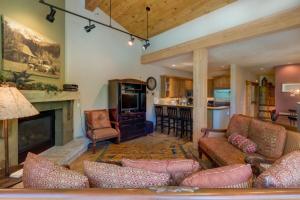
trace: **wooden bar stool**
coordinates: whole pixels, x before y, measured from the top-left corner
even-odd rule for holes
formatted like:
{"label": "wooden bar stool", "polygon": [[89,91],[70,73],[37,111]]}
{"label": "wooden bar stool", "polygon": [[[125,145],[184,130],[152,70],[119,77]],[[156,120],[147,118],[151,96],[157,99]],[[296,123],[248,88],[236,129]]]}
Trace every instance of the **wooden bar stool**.
{"label": "wooden bar stool", "polygon": [[177,132],[178,118],[178,111],[177,107],[172,106],[168,106],[170,107],[167,107],[168,119],[168,134],[170,134],[170,131],[173,130],[174,130],[176,136],[177,136]]}
{"label": "wooden bar stool", "polygon": [[163,106],[155,106],[156,123],[156,127],[155,129],[157,132],[157,129],[160,125],[160,129],[162,133],[164,132],[164,128],[166,127],[168,122],[168,118],[164,113],[164,111]]}
{"label": "wooden bar stool", "polygon": [[180,108],[179,110],[181,122],[181,136],[182,138],[185,134],[190,140],[192,140],[193,126],[192,112],[192,108]]}

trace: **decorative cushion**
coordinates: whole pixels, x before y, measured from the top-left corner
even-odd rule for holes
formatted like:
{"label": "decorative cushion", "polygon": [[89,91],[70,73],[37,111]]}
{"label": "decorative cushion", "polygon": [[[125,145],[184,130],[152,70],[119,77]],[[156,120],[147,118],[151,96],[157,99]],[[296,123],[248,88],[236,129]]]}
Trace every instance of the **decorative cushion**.
{"label": "decorative cushion", "polygon": [[252,119],[250,117],[238,114],[234,114],[236,115],[233,115],[228,126],[227,132],[226,133],[226,137],[228,137],[232,134],[237,133],[246,137],[248,137],[249,130],[249,126]]}
{"label": "decorative cushion", "polygon": [[228,142],[235,146],[241,150],[246,153],[255,153],[257,149],[257,145],[252,141],[241,135],[237,134],[231,134],[228,138]]}
{"label": "decorative cushion", "polygon": [[172,180],[172,184],[177,185],[182,182],[182,180],[186,177],[199,170],[199,163],[193,160],[189,159],[185,159],[163,160],[138,160],[122,159],[122,165],[126,167],[130,167],[148,170],[153,172],[160,173],[165,173],[170,174]]}
{"label": "decorative cushion", "polygon": [[300,186],[300,151],[298,150],[285,155],[278,160],[271,166],[265,171],[261,174],[258,177],[255,182],[255,187],[260,188],[299,188]]}
{"label": "decorative cushion", "polygon": [[230,165],[222,167],[200,171],[186,178],[181,184],[181,186],[195,187],[204,188],[251,188],[252,172],[251,167],[250,165],[236,164],[234,165]]}
{"label": "decorative cushion", "polygon": [[110,124],[109,114],[107,110],[97,110],[93,111],[87,112],[87,121],[93,129],[111,128],[111,122]]}
{"label": "decorative cushion", "polygon": [[214,137],[210,138],[204,137],[205,138],[200,138],[199,143],[198,143],[202,150],[208,154],[218,165],[222,166],[236,164],[245,164],[244,160],[245,156],[245,154],[237,148],[230,144],[225,137]]}
{"label": "decorative cushion", "polygon": [[250,125],[249,133],[249,137],[253,142],[257,144],[258,148],[257,149],[257,153],[262,155],[268,158],[272,158],[277,159],[281,157],[282,156],[286,140],[286,131],[284,127],[270,123],[261,121],[259,120],[253,119]]}
{"label": "decorative cushion", "polygon": [[92,187],[103,188],[147,188],[153,186],[168,186],[170,179],[170,175],[165,173],[157,173],[141,169],[134,168],[128,167],[122,167],[115,165],[103,163],[84,161],[84,172],[88,178],[90,183]]}
{"label": "decorative cushion", "polygon": [[27,157],[24,164],[23,173],[23,180],[24,188],[45,189],[81,189],[90,187],[89,186],[88,178],[78,173],[57,165],[50,161],[40,156],[30,153],[28,153]]}
{"label": "decorative cushion", "polygon": [[[95,139],[97,139],[117,137],[119,134],[115,129],[111,128],[101,128],[103,129],[99,129],[93,130],[94,136],[95,134]],[[93,138],[93,135],[91,130],[90,130],[87,132],[89,137]]]}

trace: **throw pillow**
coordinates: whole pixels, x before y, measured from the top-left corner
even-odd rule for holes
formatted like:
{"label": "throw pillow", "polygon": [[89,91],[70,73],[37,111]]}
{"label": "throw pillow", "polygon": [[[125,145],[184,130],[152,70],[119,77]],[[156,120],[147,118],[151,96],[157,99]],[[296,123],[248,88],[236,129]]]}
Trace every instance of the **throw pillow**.
{"label": "throw pillow", "polygon": [[232,165],[230,165],[222,167],[211,169],[200,171],[186,178],[181,184],[181,186],[195,187],[204,188],[251,188],[252,176],[252,170],[250,165],[236,164]]}
{"label": "throw pillow", "polygon": [[88,178],[76,172],[67,169],[63,167],[59,166],[43,157],[30,153],[28,153],[27,157],[24,163],[23,172],[23,182],[25,188],[42,189],[81,189],[90,187],[89,186]]}
{"label": "throw pillow", "polygon": [[300,151],[298,150],[293,152],[292,152],[284,156],[278,160],[271,166],[265,171],[261,174],[258,177],[255,182],[255,187],[260,188],[299,188],[300,186]]}
{"label": "throw pillow", "polygon": [[245,153],[255,153],[257,149],[257,145],[254,142],[247,138],[241,135],[237,134],[233,134],[228,137],[228,142],[235,146],[241,150]]}
{"label": "throw pillow", "polygon": [[199,164],[198,162],[191,159],[184,159],[162,160],[138,160],[122,159],[121,164],[122,162],[122,166],[143,169],[158,173],[165,173],[170,174],[171,178],[171,184],[174,185],[179,185],[182,181],[185,178],[200,169]]}
{"label": "throw pillow", "polygon": [[121,167],[116,165],[104,163],[100,163],[87,161],[84,161],[84,174],[88,177],[91,187],[102,188],[146,188],[154,186],[168,186],[170,179],[170,175],[165,173],[157,173],[141,169],[134,168],[128,167]]}

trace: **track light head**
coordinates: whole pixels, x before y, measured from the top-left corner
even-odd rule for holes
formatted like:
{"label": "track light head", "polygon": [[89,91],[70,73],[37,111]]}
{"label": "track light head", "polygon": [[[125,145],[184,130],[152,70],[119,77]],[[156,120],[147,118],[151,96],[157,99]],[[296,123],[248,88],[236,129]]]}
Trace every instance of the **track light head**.
{"label": "track light head", "polygon": [[51,22],[52,24],[55,20],[55,18],[56,10],[52,7],[49,8],[51,9],[50,12],[46,17],[47,21]]}
{"label": "track light head", "polygon": [[85,26],[84,28],[87,33],[88,33],[97,26],[94,25],[96,24],[91,24],[91,21],[89,21],[89,25]]}
{"label": "track light head", "polygon": [[143,46],[144,47],[142,47],[145,52],[149,46],[150,47],[151,44],[150,43],[148,39]]}
{"label": "track light head", "polygon": [[130,40],[128,41],[128,45],[131,46],[133,46],[135,38],[132,36],[130,36]]}

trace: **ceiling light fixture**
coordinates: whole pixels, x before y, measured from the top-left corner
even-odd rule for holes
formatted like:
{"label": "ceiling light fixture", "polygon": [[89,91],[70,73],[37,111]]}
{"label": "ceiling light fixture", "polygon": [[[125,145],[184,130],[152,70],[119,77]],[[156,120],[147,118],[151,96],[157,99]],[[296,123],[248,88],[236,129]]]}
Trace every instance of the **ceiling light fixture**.
{"label": "ceiling light fixture", "polygon": [[145,43],[142,48],[143,48],[144,51],[146,51],[148,47],[150,47],[151,44],[150,43],[148,39],[146,42],[145,40]]}
{"label": "ceiling light fixture", "polygon": [[51,11],[46,17],[47,20],[52,23],[53,22],[55,21],[55,15],[57,10],[61,11],[80,18],[87,20],[91,23],[93,23],[94,24],[89,24],[89,26],[85,26],[84,29],[88,32],[89,32],[96,27],[96,23],[97,25],[101,25],[114,30],[128,35],[132,38],[136,38],[142,41],[145,41],[145,45],[143,45],[143,50],[144,48],[147,49],[150,45],[150,43],[148,37],[148,12],[150,11],[150,7],[146,7],[147,15],[147,38],[141,37],[137,35],[133,34],[118,28],[114,27],[111,22],[112,22],[111,15],[112,14],[111,9],[111,0],[110,1],[110,20],[109,24],[104,23],[84,16],[65,9],[46,2],[45,0],[39,0],[40,3],[45,5],[49,7],[51,10]]}
{"label": "ceiling light fixture", "polygon": [[56,11],[53,7],[50,7],[50,12],[46,17],[47,20],[52,23],[55,21],[55,17]]}
{"label": "ceiling light fixture", "polygon": [[176,67],[176,65],[174,64],[172,64],[172,67]]}
{"label": "ceiling light fixture", "polygon": [[87,33],[88,33],[97,26],[94,25],[96,24],[91,24],[91,21],[89,21],[89,25],[85,26],[84,28]]}
{"label": "ceiling light fixture", "polygon": [[149,9],[151,8],[147,6],[146,9],[147,17],[146,21],[147,19],[147,24],[145,25],[147,25],[146,29],[147,35],[147,41],[146,39],[145,43],[142,48],[143,48],[144,51],[146,51],[149,46],[150,48],[151,43],[150,45],[149,38],[149,13],[151,9]]}
{"label": "ceiling light fixture", "polygon": [[134,42],[134,37],[131,35],[129,40],[128,43],[129,46],[133,46]]}

